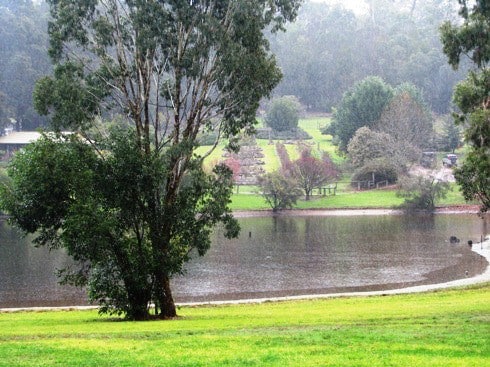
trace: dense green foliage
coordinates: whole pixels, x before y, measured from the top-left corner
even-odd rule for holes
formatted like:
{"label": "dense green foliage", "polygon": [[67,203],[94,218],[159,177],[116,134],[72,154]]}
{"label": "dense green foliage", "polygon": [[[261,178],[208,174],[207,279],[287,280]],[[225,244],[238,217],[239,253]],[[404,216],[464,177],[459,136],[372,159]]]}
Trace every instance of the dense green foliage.
{"label": "dense green foliage", "polygon": [[463,194],[467,200],[477,199],[481,204],[481,211],[487,211],[490,207],[490,69],[488,65],[490,61],[490,2],[486,0],[477,0],[474,4],[463,0],[458,0],[461,6],[460,13],[464,23],[456,25],[446,21],[441,27],[441,37],[444,47],[444,51],[453,67],[458,68],[464,55],[468,56],[478,69],[470,71],[466,80],[457,85],[454,94],[454,101],[461,113],[455,115],[455,123],[462,124],[465,129],[465,141],[470,145],[466,158],[461,167],[457,169],[455,175],[462,188]]}
{"label": "dense green foliage", "polygon": [[353,185],[359,188],[374,188],[379,182],[395,183],[400,173],[406,173],[409,165],[419,161],[422,151],[432,148],[435,143],[433,123],[433,119],[424,101],[421,91],[411,83],[405,83],[393,88],[376,77],[370,77],[360,83],[352,90],[345,94],[338,108],[334,112],[332,124],[323,129],[322,133],[332,133],[339,144],[339,150],[347,153],[351,163],[355,169],[353,176]]}
{"label": "dense green foliage", "polygon": [[[284,79],[277,88],[277,95],[296,95],[306,107],[316,110],[329,111],[340,102],[343,93],[357,82],[370,75],[379,75],[393,86],[405,82],[411,82],[421,89],[431,108],[438,113],[448,113],[453,85],[463,78],[465,67],[457,73],[452,72],[444,59],[436,28],[443,20],[455,18],[455,8],[450,1],[417,1],[407,0],[397,1],[377,0],[368,2],[370,7],[366,11],[354,12],[343,7],[322,2],[307,2],[302,8],[298,21],[287,27],[288,33],[279,33],[269,37],[272,49],[278,56],[278,63],[284,75]],[[46,25],[49,13],[45,2],[26,0],[0,0],[0,58],[2,65],[0,72],[0,93],[8,97],[8,104],[2,106],[0,101],[0,115],[2,109],[8,110],[8,118],[13,118],[22,123],[24,130],[31,130],[46,122],[33,110],[31,97],[34,80],[45,74],[50,74],[51,69],[46,54],[47,42]],[[98,25],[102,31],[106,25],[102,22]]]}
{"label": "dense green foliage", "polygon": [[333,135],[338,139],[339,149],[345,152],[349,142],[359,128],[366,126],[371,127],[379,120],[383,111],[387,107],[394,95],[394,89],[378,77],[370,76],[358,83],[344,94],[341,101],[334,111],[332,122],[323,132]]}
{"label": "dense green foliage", "polygon": [[270,105],[265,118],[265,121],[268,126],[274,130],[279,131],[288,131],[296,129],[298,126],[300,105],[296,98],[292,96],[286,96],[273,99]]}
{"label": "dense green foliage", "polygon": [[227,207],[232,188],[231,172],[222,166],[217,166],[213,175],[205,175],[198,161],[192,163],[175,199],[176,208],[167,208],[161,215],[172,216],[171,231],[175,233],[163,257],[153,248],[155,240],[147,235],[156,224],[153,206],[162,204],[153,199],[155,186],[165,186],[172,151],[152,158],[140,154],[132,130],[110,134],[109,140],[98,140],[99,148],[112,153],[101,160],[89,145],[72,136],[67,140],[57,137],[46,136],[15,156],[8,169],[12,184],[10,190],[4,187],[1,193],[2,205],[25,232],[36,234],[34,243],[52,248],[64,247],[81,266],[61,270],[62,282],[87,286],[91,301],[101,306],[101,312],[122,313],[132,319],[145,318],[149,300],[158,301],[159,286],[155,282],[156,269],[164,267],[170,276],[181,271],[192,250],[203,255],[210,246],[209,236],[214,224],[220,221],[226,223],[226,236],[236,236],[238,228]]}
{"label": "dense green foliage", "polygon": [[124,323],[98,319],[94,311],[0,313],[0,367],[91,366],[109,367],[116,366],[243,366],[408,366],[415,367],[438,366],[486,366],[490,357],[488,338],[490,328],[488,317],[490,310],[490,286],[482,285],[475,288],[407,295],[332,299],[205,307],[184,307],[180,308],[181,318],[163,324],[159,322]]}
{"label": "dense green foliage", "polygon": [[[131,319],[149,318],[149,306],[153,301],[159,318],[175,317],[176,310],[170,287],[170,277],[180,270],[193,247],[202,255],[209,245],[207,238],[211,226],[217,222],[225,222],[228,235],[237,235],[237,225],[230,215],[227,205],[231,194],[230,170],[218,167],[211,176],[201,170],[202,159],[194,154],[200,134],[208,129],[220,133],[216,136],[229,138],[230,148],[235,148],[238,132],[253,130],[256,111],[262,98],[268,96],[281,76],[263,33],[267,29],[277,31],[295,17],[300,0],[211,1],[206,2],[90,0],[48,0],[52,19],[49,24],[50,55],[55,65],[54,76],[42,78],[37,84],[34,97],[37,111],[50,115],[54,130],[75,129],[84,139],[82,169],[76,171],[79,144],[44,140],[14,161],[11,172],[14,185],[3,203],[14,221],[27,232],[40,231],[39,243],[66,247],[76,260],[81,260],[89,277],[67,277],[70,282],[87,281],[92,290],[92,297],[103,305],[102,311],[124,312]],[[94,122],[101,116],[118,116],[123,132],[115,134],[94,134]],[[37,187],[28,183],[36,167],[45,167]],[[55,181],[60,180],[61,195],[51,195],[50,167]],[[52,215],[43,215],[40,209],[51,209]],[[58,162],[57,153],[67,156]],[[31,203],[30,198],[37,195],[36,203]],[[65,169],[74,174],[61,175]],[[74,241],[76,233],[80,233],[80,240]]]}

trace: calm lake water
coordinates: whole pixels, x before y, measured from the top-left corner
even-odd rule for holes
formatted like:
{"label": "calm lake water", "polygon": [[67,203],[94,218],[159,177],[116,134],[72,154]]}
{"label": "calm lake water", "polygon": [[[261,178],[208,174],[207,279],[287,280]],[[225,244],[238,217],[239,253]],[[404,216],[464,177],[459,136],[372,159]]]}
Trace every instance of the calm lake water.
{"label": "calm lake water", "polygon": [[[474,214],[407,215],[378,216],[264,216],[239,219],[242,229],[240,238],[226,241],[219,227],[214,233],[212,247],[204,257],[193,259],[186,267],[186,274],[172,280],[175,299],[181,302],[248,298],[397,288],[403,286],[441,282],[471,276],[482,272],[488,263],[468,248],[467,241],[479,242],[490,226],[490,218],[482,219]],[[58,285],[54,274],[55,269],[64,267],[70,261],[62,251],[48,251],[42,248],[33,248],[28,238],[23,238],[4,222],[0,222],[0,307],[9,307],[87,304],[84,290]],[[462,240],[459,244],[449,244],[449,236],[456,236]]]}

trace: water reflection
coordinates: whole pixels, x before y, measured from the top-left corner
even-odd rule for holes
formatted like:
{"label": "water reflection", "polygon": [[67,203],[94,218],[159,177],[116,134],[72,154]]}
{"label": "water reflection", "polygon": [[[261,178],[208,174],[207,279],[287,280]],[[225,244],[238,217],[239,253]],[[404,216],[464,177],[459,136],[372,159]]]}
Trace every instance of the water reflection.
{"label": "water reflection", "polygon": [[[242,235],[238,240],[224,240],[218,232],[214,245],[204,259],[198,259],[188,265],[188,273],[183,277],[174,280],[176,295],[179,299],[188,301],[270,296],[375,289],[385,289],[403,286],[451,280],[464,277],[468,269],[469,275],[481,272],[487,263],[463,245],[468,239],[479,240],[482,226],[481,221],[474,215],[421,215],[414,217],[398,216],[312,217],[269,217],[241,219]],[[456,246],[448,244],[448,239],[452,235],[462,238],[462,243]]]}
{"label": "water reflection", "polygon": [[19,231],[7,225],[4,221],[0,221],[0,307],[35,306],[53,306],[62,304],[67,305],[86,303],[84,290],[58,285],[54,270],[66,267],[71,262],[63,251],[48,251],[43,248],[37,248],[32,245],[30,237],[22,237]]}
{"label": "water reflection", "polygon": [[[290,216],[269,216],[239,219],[242,229],[240,238],[226,241],[220,228],[215,231],[212,249],[202,258],[195,259],[188,264],[186,275],[173,280],[174,293],[178,301],[194,301],[301,294],[373,289],[385,289],[407,285],[444,281],[465,277],[465,271],[469,271],[469,276],[481,272],[487,264],[483,259],[469,250],[466,240],[479,241],[488,220],[483,221],[475,215],[437,215],[412,217],[398,216],[356,216],[352,217]],[[17,232],[0,221],[0,307],[43,305],[69,305],[86,303],[84,291],[57,285],[54,270],[65,266],[70,262],[62,251],[50,252],[32,247],[28,238],[21,238]],[[462,239],[459,245],[450,245],[447,240],[453,235]]]}

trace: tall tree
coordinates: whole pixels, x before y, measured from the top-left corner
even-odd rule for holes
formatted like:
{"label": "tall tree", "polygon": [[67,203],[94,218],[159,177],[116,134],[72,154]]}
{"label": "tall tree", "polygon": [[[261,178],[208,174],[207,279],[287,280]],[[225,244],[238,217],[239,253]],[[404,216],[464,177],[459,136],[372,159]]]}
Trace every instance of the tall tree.
{"label": "tall tree", "polygon": [[406,91],[402,91],[396,95],[383,111],[378,122],[374,125],[374,129],[388,134],[393,137],[397,144],[405,144],[420,149],[428,149],[433,143],[433,120],[431,115],[427,108],[419,101],[412,97],[410,93]]}
{"label": "tall tree", "polygon": [[462,139],[461,129],[460,126],[455,124],[453,120],[448,115],[443,121],[441,130],[437,137],[438,149],[454,153],[456,148],[457,148],[461,145]]}
{"label": "tall tree", "polygon": [[345,152],[349,142],[359,128],[365,126],[370,127],[379,120],[381,114],[392,98],[394,94],[393,88],[378,77],[371,76],[366,78],[345,93],[340,103],[334,111],[332,122],[323,133],[329,133],[337,137],[339,144],[339,149]]}
{"label": "tall tree", "polygon": [[464,195],[467,200],[477,199],[481,204],[481,211],[486,212],[490,207],[490,69],[488,65],[490,61],[490,0],[477,0],[473,2],[462,0],[458,0],[460,7],[460,15],[463,20],[462,24],[454,24],[448,21],[441,25],[441,39],[450,65],[454,68],[458,68],[464,55],[468,56],[478,69],[470,71],[466,80],[457,85],[454,94],[454,101],[460,112],[455,115],[455,123],[464,125],[465,131],[465,140],[469,146],[469,150],[463,163],[455,172],[455,176],[462,189]]}
{"label": "tall tree", "polygon": [[355,40],[358,26],[354,13],[339,6],[332,7],[325,3],[318,3],[309,1],[302,7],[297,21],[289,26],[286,33],[277,34],[271,41],[273,50],[278,56],[278,60],[285,76],[277,88],[277,95],[296,95],[308,109],[329,111],[340,101],[343,91],[347,90],[356,80],[360,79],[356,69],[356,61],[359,57],[358,50]]}
{"label": "tall tree", "polygon": [[4,129],[8,122],[8,117],[9,115],[8,110],[8,106],[6,102],[6,97],[4,93],[0,90],[0,136],[4,134]]}
{"label": "tall tree", "polygon": [[290,170],[288,173],[293,177],[305,193],[305,199],[309,200],[312,192],[314,188],[318,188],[337,177],[338,173],[337,169],[326,152],[323,153],[322,159],[314,157],[309,149],[304,149],[301,153],[300,158],[292,162]]}
{"label": "tall tree", "polygon": [[[154,0],[48,0],[52,17],[49,27],[50,54],[55,64],[54,77],[45,77],[37,83],[35,94],[36,107],[41,113],[50,114],[54,130],[74,129],[90,141],[96,158],[85,152],[87,167],[80,172],[88,183],[78,190],[79,185],[71,180],[71,175],[59,177],[61,194],[55,197],[41,190],[40,197],[48,196],[47,200],[30,201],[32,190],[48,189],[46,185],[32,186],[26,178],[34,165],[42,161],[46,167],[59,167],[54,174],[75,164],[80,144],[69,140],[68,148],[58,147],[58,139],[46,139],[26,154],[38,159],[13,161],[14,186],[4,200],[15,221],[26,231],[40,233],[37,238],[39,244],[67,247],[75,259],[82,260],[88,271],[80,277],[70,275],[65,279],[89,284],[92,298],[101,301],[106,310],[124,313],[133,320],[149,318],[149,304],[154,301],[159,318],[174,317],[176,312],[169,281],[173,274],[178,273],[194,248],[202,255],[208,249],[211,226],[220,221],[225,223],[228,237],[237,235],[237,224],[227,208],[232,185],[229,169],[219,168],[210,177],[201,170],[202,158],[194,154],[198,134],[204,130],[216,130],[218,136],[230,138],[230,148],[236,148],[234,137],[240,130],[253,130],[255,114],[261,98],[268,95],[280,79],[280,74],[263,33],[264,29],[278,30],[295,17],[301,0],[158,1]],[[131,127],[112,135],[110,141],[90,135],[89,130],[97,116],[108,116],[122,114]],[[48,210],[58,207],[52,219],[39,215],[39,208]],[[67,158],[57,162],[56,150],[68,151]],[[39,154],[36,149],[46,149],[46,154]]]}

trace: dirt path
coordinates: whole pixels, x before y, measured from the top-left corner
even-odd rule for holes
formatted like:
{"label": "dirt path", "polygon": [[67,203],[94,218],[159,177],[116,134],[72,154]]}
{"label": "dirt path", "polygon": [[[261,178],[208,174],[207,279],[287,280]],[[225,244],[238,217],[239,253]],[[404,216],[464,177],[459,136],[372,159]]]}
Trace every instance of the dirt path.
{"label": "dirt path", "polygon": [[439,181],[448,182],[455,182],[455,178],[453,173],[453,169],[448,167],[440,167],[433,169],[425,168],[419,165],[414,165],[410,170],[410,174],[416,176],[433,177]]}

